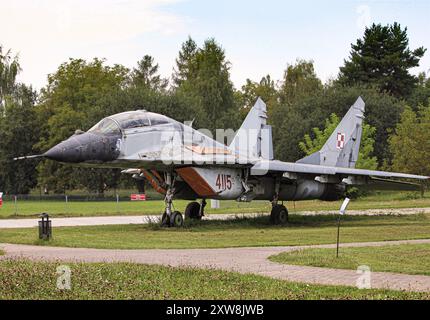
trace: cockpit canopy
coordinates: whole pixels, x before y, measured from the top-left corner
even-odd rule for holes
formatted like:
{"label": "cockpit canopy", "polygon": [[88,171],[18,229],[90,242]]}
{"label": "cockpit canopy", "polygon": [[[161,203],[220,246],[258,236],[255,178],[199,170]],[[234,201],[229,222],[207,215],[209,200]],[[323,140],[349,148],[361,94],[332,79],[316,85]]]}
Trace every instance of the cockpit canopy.
{"label": "cockpit canopy", "polygon": [[119,125],[114,121],[108,118],[105,118],[91,128],[88,132],[103,134],[108,134],[112,135],[116,134],[120,136],[121,132]]}
{"label": "cockpit canopy", "polygon": [[106,134],[121,134],[121,130],[124,130],[143,127],[159,125],[171,123],[172,120],[162,115],[149,112],[142,110],[134,111],[121,113],[105,118],[88,131],[91,132]]}

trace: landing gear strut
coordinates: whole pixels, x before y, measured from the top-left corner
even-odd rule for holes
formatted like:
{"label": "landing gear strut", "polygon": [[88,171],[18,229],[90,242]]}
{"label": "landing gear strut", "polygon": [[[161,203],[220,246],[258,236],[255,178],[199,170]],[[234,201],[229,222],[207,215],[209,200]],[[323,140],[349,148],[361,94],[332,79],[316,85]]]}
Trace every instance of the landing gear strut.
{"label": "landing gear strut", "polygon": [[162,226],[175,227],[182,227],[184,220],[182,214],[178,211],[172,211],[172,204],[175,190],[174,186],[175,180],[174,176],[172,179],[172,174],[168,173],[166,176],[166,181],[167,187],[165,199],[165,210],[162,216],[162,220],[161,222]]}

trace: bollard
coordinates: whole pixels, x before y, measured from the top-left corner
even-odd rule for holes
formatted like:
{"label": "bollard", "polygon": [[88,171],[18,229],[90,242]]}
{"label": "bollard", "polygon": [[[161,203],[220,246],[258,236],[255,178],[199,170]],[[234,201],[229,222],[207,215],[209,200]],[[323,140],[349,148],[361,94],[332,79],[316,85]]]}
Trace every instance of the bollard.
{"label": "bollard", "polygon": [[14,195],[14,205],[15,211],[15,215],[16,217],[18,213],[17,206],[17,197],[18,196]]}
{"label": "bollard", "polygon": [[341,216],[345,214],[350,201],[350,199],[349,198],[345,198],[344,202],[343,202],[339,211],[339,214],[337,222],[337,237],[336,254],[336,258],[340,257],[339,256],[339,246],[340,228],[340,224]]}
{"label": "bollard", "polygon": [[211,200],[211,208],[214,209],[219,209],[220,207],[220,201],[218,200]]}
{"label": "bollard", "polygon": [[39,226],[39,239],[45,240],[49,240],[52,236],[52,230],[51,219],[50,221],[49,216],[46,212],[39,216],[43,219],[38,222]]}
{"label": "bollard", "polygon": [[116,199],[117,213],[121,212],[120,211],[119,204],[119,194],[116,194]]}

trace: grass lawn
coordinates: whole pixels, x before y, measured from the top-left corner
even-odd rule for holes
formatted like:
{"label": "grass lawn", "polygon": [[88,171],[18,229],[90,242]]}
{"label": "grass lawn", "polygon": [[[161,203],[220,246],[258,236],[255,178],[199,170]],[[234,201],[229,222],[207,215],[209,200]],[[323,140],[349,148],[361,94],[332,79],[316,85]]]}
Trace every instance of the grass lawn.
{"label": "grass lawn", "polygon": [[0,262],[0,299],[145,299],[294,299],[430,299],[429,293],[413,293],[384,290],[360,290],[355,288],[336,286],[309,285],[288,282],[255,275],[245,275],[231,272],[185,268],[174,268],[123,263],[119,264],[69,264],[71,271],[71,290],[58,290],[56,286],[57,278],[56,269],[61,263],[32,262],[25,260],[5,260]]}
{"label": "grass lawn", "polygon": [[[0,229],[0,243],[14,243],[74,247],[131,249],[174,248],[214,248],[231,247],[324,244],[336,242],[336,216],[332,215],[305,216],[297,215],[290,215],[290,223],[286,226],[272,226],[267,217],[249,218],[237,218],[230,221],[209,221],[193,222],[180,229],[170,228],[162,228],[157,224],[137,225],[101,226],[77,227],[63,227],[53,228],[53,239],[47,242],[38,240],[37,228],[19,229]],[[341,234],[341,242],[362,242],[430,238],[430,214],[419,214],[408,216],[344,216],[342,221]]]}
{"label": "grass lawn", "polygon": [[358,266],[365,265],[369,266],[372,271],[380,271],[401,273],[430,275],[430,244],[410,244],[406,245],[375,247],[351,248],[340,248],[340,254],[339,258],[335,258],[335,253],[333,249],[307,249],[299,251],[287,252],[274,256],[270,257],[271,261],[288,264],[345,269],[357,269]]}
{"label": "grass lawn", "polygon": [[[23,218],[36,217],[42,213],[46,212],[53,216],[97,216],[120,215],[141,215],[160,214],[164,209],[164,203],[160,200],[156,200],[143,202],[121,201],[117,204],[114,200],[110,201],[69,201],[69,203],[57,201],[28,201],[18,199],[17,205],[12,201],[4,201],[3,206],[0,210],[0,218]],[[422,199],[419,194],[411,192],[380,192],[351,202],[349,209],[354,210],[395,208],[417,208],[430,207],[430,193],[426,193]],[[254,201],[250,203],[239,203],[235,201],[221,201],[221,209],[210,209],[210,202],[206,209],[208,214],[217,213],[269,213],[271,208],[268,201]],[[287,207],[291,213],[305,211],[338,210],[342,201],[330,202],[326,202],[314,200],[310,201],[287,202]],[[183,212],[189,201],[179,200],[175,200],[174,205],[177,210]]]}
{"label": "grass lawn", "polygon": [[[164,202],[161,200],[155,200],[140,202],[126,201],[122,201],[117,204],[115,201],[69,201],[68,203],[56,201],[28,201],[22,200],[17,202],[16,208],[13,201],[5,201],[3,206],[0,210],[0,218],[24,218],[37,217],[44,212],[48,213],[52,216],[63,217],[90,216],[130,215],[160,215],[164,210]],[[209,213],[258,213],[270,211],[270,204],[266,201],[257,201],[249,203],[239,203],[235,201],[223,201],[220,209],[214,210],[210,209],[210,203],[208,204],[206,212]],[[177,200],[173,202],[176,209],[183,212],[189,201]]]}

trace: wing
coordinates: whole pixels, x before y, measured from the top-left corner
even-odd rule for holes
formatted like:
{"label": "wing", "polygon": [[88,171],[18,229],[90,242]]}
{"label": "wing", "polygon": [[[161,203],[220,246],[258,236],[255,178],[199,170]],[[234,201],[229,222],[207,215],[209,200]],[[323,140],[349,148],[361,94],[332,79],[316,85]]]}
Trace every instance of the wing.
{"label": "wing", "polygon": [[258,161],[251,169],[251,175],[261,176],[271,173],[282,173],[284,178],[295,179],[301,177],[309,179],[314,179],[322,183],[341,183],[352,186],[371,185],[377,189],[406,190],[419,190],[422,185],[395,180],[393,179],[408,179],[422,181],[429,180],[430,177],[426,176],[416,175],[401,173],[371,170],[348,168],[316,165],[275,161]]}

